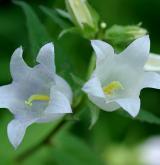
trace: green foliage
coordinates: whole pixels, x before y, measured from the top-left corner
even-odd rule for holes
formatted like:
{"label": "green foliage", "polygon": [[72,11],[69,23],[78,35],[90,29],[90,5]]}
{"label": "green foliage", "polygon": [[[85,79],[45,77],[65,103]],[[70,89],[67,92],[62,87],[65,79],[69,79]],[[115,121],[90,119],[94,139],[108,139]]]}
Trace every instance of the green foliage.
{"label": "green foliage", "polygon": [[34,56],[34,62],[35,64],[35,59],[38,51],[41,46],[50,41],[50,38],[45,29],[43,25],[40,21],[39,19],[33,10],[27,3],[20,1],[14,1],[14,3],[22,7],[23,10],[25,14],[26,18],[26,23],[28,31],[30,47],[31,47],[30,50],[31,48],[32,60]]}
{"label": "green foliage", "polygon": [[53,159],[57,162],[58,165],[70,164],[68,165],[90,165],[88,164],[97,165],[103,165],[102,161],[100,159],[95,152],[88,147],[87,144],[80,139],[70,134],[64,133],[60,135],[59,135],[56,141],[55,142],[55,149],[54,147],[52,151],[53,155]]}
{"label": "green foliage", "polygon": [[100,109],[95,105],[90,102],[88,102],[88,106],[91,113],[91,122],[89,128],[90,129],[92,129],[98,120],[99,118]]}
{"label": "green foliage", "polygon": [[141,120],[139,121],[144,122],[152,124],[156,124],[160,125],[160,117],[159,117],[148,111],[143,110],[141,109],[137,117],[136,118],[132,118],[130,115],[125,112],[124,111],[124,110],[118,112],[120,115],[131,118],[135,120]]}
{"label": "green foliage", "polygon": [[70,16],[69,13],[64,10],[60,9],[56,9],[56,10],[60,16],[71,21],[72,21]]}
{"label": "green foliage", "polygon": [[53,22],[54,22],[62,28],[60,29],[69,29],[67,28],[71,27],[71,22],[69,20],[69,15],[63,11],[59,9],[57,10],[51,9],[44,6],[42,6],[40,7],[43,12],[53,20]]}
{"label": "green foliage", "polygon": [[81,33],[79,29],[75,27],[73,27],[66,29],[62,30],[60,34],[59,33],[59,38],[63,37],[65,34],[72,33],[73,33],[77,34],[75,33],[80,34]]}
{"label": "green foliage", "polygon": [[73,101],[72,106],[75,107],[79,105],[83,98],[84,94],[84,92],[83,94],[81,89],[84,83],[84,81],[72,73],[71,72],[71,76],[73,81],[75,85]]}
{"label": "green foliage", "polygon": [[99,27],[100,17],[98,12],[86,1],[86,4],[90,12],[93,19],[94,28],[97,33],[99,29],[98,30]]}
{"label": "green foliage", "polygon": [[148,111],[142,110],[141,110],[136,119],[137,119],[141,121],[147,122],[152,124],[156,124],[160,125],[160,117],[159,117]]}

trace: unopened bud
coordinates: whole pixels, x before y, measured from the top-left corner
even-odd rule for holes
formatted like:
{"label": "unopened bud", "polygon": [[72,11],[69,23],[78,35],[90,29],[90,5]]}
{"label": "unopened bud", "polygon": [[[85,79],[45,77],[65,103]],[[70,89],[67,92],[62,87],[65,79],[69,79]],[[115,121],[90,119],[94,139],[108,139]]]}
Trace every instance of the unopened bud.
{"label": "unopened bud", "polygon": [[70,14],[74,23],[82,29],[83,29],[85,24],[91,27],[94,27],[94,22],[92,16],[88,7],[87,4],[86,0],[66,0],[66,4],[68,11]]}
{"label": "unopened bud", "polygon": [[138,38],[143,36],[147,34],[147,30],[143,28],[138,25],[125,26],[115,25],[113,26],[106,31],[105,38],[107,40],[116,48],[120,49],[124,49],[128,44]]}

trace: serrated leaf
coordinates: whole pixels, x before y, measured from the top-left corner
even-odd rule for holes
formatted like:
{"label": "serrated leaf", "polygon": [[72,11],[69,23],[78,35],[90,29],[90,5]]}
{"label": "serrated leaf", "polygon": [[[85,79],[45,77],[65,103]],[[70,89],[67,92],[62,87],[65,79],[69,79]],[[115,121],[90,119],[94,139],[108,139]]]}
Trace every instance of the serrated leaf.
{"label": "serrated leaf", "polygon": [[23,10],[25,14],[26,18],[26,23],[29,35],[29,40],[31,49],[31,53],[33,57],[34,55],[34,64],[35,62],[35,55],[37,55],[37,53],[40,47],[49,41],[50,41],[49,35],[47,33],[44,26],[43,25],[40,21],[39,19],[31,7],[26,3],[22,1],[14,1],[14,3],[20,6]]}
{"label": "serrated leaf", "polygon": [[98,107],[94,105],[90,102],[88,102],[88,106],[91,113],[91,122],[89,128],[90,129],[94,128],[93,127],[96,123],[99,117],[99,115],[100,111]]}
{"label": "serrated leaf", "polygon": [[67,28],[71,27],[71,23],[68,21],[67,21],[61,17],[57,11],[53,9],[48,8],[44,6],[40,6],[40,8],[45,14],[51,18],[54,22],[55,23],[61,27],[63,29],[69,29]]}

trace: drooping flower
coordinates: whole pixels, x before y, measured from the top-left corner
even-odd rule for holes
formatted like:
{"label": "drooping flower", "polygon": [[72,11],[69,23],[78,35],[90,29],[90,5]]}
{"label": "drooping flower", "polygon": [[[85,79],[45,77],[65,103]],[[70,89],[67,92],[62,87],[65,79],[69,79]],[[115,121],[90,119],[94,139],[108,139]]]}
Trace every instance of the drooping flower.
{"label": "drooping flower", "polygon": [[63,116],[64,114],[73,112],[70,105],[72,101],[72,92],[70,87],[66,81],[56,74],[56,71],[54,61],[54,47],[52,43],[49,43],[42,47],[39,52],[37,59],[38,64],[32,68],[27,65],[24,61],[22,57],[23,52],[21,47],[15,50],[13,54],[11,59],[10,66],[11,73],[13,80],[11,84],[4,86],[0,86],[0,108],[7,108],[13,113],[15,118],[8,125],[7,131],[9,139],[12,145],[16,148],[21,142],[24,136],[27,127],[33,123],[48,122],[59,118]]}
{"label": "drooping flower", "polygon": [[95,104],[102,109],[106,111],[113,111],[118,109],[121,107],[131,115],[134,117],[137,115],[140,109],[140,100],[139,96],[142,89],[147,87],[160,89],[160,75],[154,72],[144,72],[144,66],[149,56],[150,46],[150,41],[148,36],[144,36],[136,40],[132,43],[120,54],[116,54],[111,46],[103,41],[95,40],[92,41],[92,45],[95,51],[96,55],[96,67],[90,79],[84,86],[83,91],[87,93],[90,100]]}

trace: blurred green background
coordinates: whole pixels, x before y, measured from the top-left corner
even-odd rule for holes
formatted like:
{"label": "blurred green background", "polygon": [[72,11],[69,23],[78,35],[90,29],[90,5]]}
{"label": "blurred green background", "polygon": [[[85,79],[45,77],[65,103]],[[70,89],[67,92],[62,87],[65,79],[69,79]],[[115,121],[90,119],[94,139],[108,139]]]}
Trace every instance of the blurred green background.
{"label": "blurred green background", "polygon": [[[146,139],[160,133],[160,126],[139,121],[119,115],[116,113],[109,113],[101,111],[99,120],[91,131],[88,129],[90,120],[88,112],[86,107],[86,112],[81,116],[82,120],[75,122],[73,126],[69,129],[65,128],[58,134],[54,140],[54,147],[48,146],[43,147],[24,161],[22,164],[30,165],[34,164],[43,165],[53,165],[88,165],[89,163],[97,165],[137,165],[136,159],[137,157],[135,150],[136,146],[141,143]],[[25,0],[32,7],[44,25],[49,35],[56,45],[56,61],[58,73],[67,79],[71,83],[70,72],[83,78],[88,65],[92,50],[89,42],[78,35],[68,34],[58,40],[57,39],[60,29],[55,23],[40,10],[39,6],[42,5],[47,6],[50,8],[61,8],[65,9],[65,5],[64,0]],[[142,21],[142,27],[146,28],[149,32],[151,40],[151,50],[156,53],[160,53],[160,33],[159,29],[160,25],[160,0],[89,0],[90,3],[100,15],[102,20],[106,22],[108,27],[114,24],[127,25],[137,24]],[[26,18],[22,9],[14,4],[9,0],[0,0],[0,85],[11,83],[11,77],[9,69],[9,64],[11,56],[14,50],[22,44],[24,51],[24,57],[28,64],[32,65],[30,58],[30,46],[27,27],[26,24]],[[12,115],[5,109],[2,108],[0,118],[0,164],[7,165],[18,164],[15,160],[16,156],[22,152],[38,143],[52,128],[55,123],[39,124],[35,124],[29,127],[22,143],[18,149],[14,150],[7,138],[7,123],[12,119]],[[160,117],[160,91],[151,89],[146,89],[141,92],[142,108],[155,114]]]}

